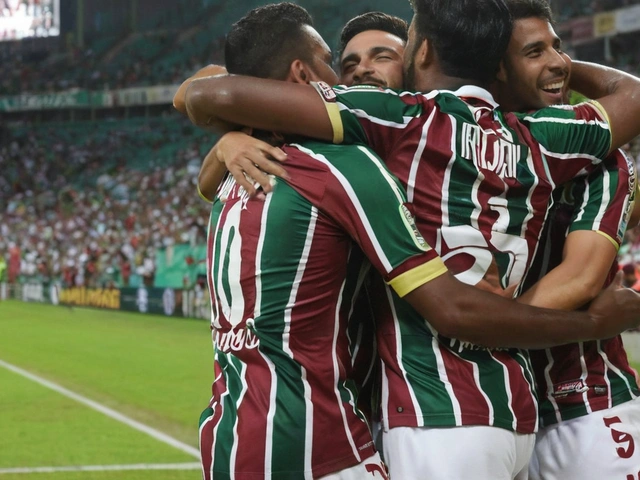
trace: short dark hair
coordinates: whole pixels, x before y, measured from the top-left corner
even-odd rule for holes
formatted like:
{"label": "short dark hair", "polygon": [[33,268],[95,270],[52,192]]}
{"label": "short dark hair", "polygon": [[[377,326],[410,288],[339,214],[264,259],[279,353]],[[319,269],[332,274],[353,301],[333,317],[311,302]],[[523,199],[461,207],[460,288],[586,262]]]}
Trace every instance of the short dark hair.
{"label": "short dark hair", "polygon": [[508,8],[504,0],[410,0],[415,13],[413,22],[416,33],[417,46],[426,38],[432,48],[436,51],[442,70],[446,75],[473,80],[486,85],[494,79],[509,43],[513,28],[513,22]]}
{"label": "short dark hair", "polygon": [[311,63],[312,53],[307,35],[303,29],[304,26],[313,26],[312,16],[302,7],[289,2],[275,3],[253,9],[237,22],[233,24],[225,40],[225,65],[229,73],[282,80],[286,78],[291,63],[297,59]]}
{"label": "short dark hair", "polygon": [[362,14],[355,17],[348,21],[343,28],[340,35],[339,58],[341,58],[346,46],[351,39],[362,32],[373,30],[383,31],[389,33],[398,37],[406,43],[408,36],[408,23],[400,17],[389,15],[382,12],[375,11]]}
{"label": "short dark hair", "polygon": [[551,8],[549,4],[546,0],[506,0],[507,5],[511,13],[513,21],[529,18],[541,18],[553,24],[553,16]]}

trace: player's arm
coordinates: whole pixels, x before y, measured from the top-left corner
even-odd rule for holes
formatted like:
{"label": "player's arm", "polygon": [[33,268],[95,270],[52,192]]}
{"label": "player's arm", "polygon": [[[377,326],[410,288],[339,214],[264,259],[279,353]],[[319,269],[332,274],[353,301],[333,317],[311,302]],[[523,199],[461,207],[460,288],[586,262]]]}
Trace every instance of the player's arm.
{"label": "player's arm", "polygon": [[634,76],[615,69],[587,62],[573,61],[570,87],[576,90],[589,98],[597,100],[607,114],[610,125],[612,138],[610,152],[629,142],[640,134],[640,79]]}
{"label": "player's arm", "polygon": [[458,281],[451,273],[446,273],[420,286],[405,296],[406,300],[429,321],[438,332],[445,336],[487,347],[508,347],[538,349],[579,341],[585,341],[612,337],[640,323],[640,295],[628,289],[618,288],[619,281],[608,288],[595,299],[587,312],[551,310],[528,306],[484,291]]}
{"label": "player's arm", "polygon": [[225,165],[217,160],[217,155],[216,148],[218,144],[216,143],[204,158],[198,177],[197,189],[201,198],[210,203],[213,203],[215,195],[227,172]]}
{"label": "player's arm", "polygon": [[187,113],[194,124],[205,128],[217,124],[219,121],[287,134],[303,135],[331,142],[334,138],[333,126],[324,102],[313,86],[275,80],[241,76],[217,76],[192,80],[186,91],[185,101]]}
{"label": "player's arm", "polygon": [[542,348],[577,341],[609,337],[640,324],[640,295],[631,291],[609,289],[592,304],[589,312],[568,312],[536,308],[513,301],[460,282],[448,272],[442,261],[423,239],[411,217],[402,188],[379,159],[363,147],[352,147],[349,161],[331,163],[329,171],[332,175],[322,196],[321,209],[344,228],[363,250],[371,262],[400,297],[404,297],[441,335],[488,347]]}
{"label": "player's arm", "polygon": [[173,105],[176,110],[185,115],[187,114],[185,99],[185,95],[188,87],[193,80],[197,78],[226,74],[227,72],[225,67],[211,64],[204,67],[199,70],[193,75],[185,80],[180,86],[174,95],[173,101]]}
{"label": "player's arm", "polygon": [[579,308],[596,297],[606,280],[628,224],[636,189],[635,178],[635,166],[620,150],[607,158],[606,162],[588,177],[574,182],[571,195],[574,207],[568,235],[564,242],[562,261],[518,300],[534,305],[552,308],[569,309]]}
{"label": "player's arm", "polygon": [[564,248],[562,262],[522,295],[518,301],[535,306],[567,310],[574,310],[584,305],[596,297],[601,290],[617,254],[617,248],[608,236],[603,235],[596,231],[580,230],[569,233]]}

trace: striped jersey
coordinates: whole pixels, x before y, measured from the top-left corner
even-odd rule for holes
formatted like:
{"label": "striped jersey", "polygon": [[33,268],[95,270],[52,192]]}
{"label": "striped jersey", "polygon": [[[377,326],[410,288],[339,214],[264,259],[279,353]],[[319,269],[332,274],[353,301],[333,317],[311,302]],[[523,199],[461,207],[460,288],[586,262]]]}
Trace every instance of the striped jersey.
{"label": "striped jersey", "polygon": [[[577,343],[530,352],[538,389],[541,427],[585,415],[594,411],[604,410],[633,399],[639,395],[636,379],[636,372],[630,367],[621,336],[610,339]],[[561,263],[566,235],[573,231],[593,231],[604,235],[618,248],[623,238],[633,206],[636,189],[635,164],[621,151],[616,151],[595,172],[561,188],[554,192],[555,203],[550,210],[538,251],[523,286],[528,288],[549,271]],[[611,281],[619,266],[614,262],[607,286]]]}
{"label": "striped jersey", "polygon": [[208,279],[212,303],[212,327],[215,355],[215,376],[210,404],[200,419],[200,444],[205,479],[248,478],[313,479],[358,464],[375,452],[367,421],[357,405],[358,392],[351,376],[354,340],[349,337],[348,322],[367,269],[366,257],[392,287],[403,294],[447,271],[442,262],[417,231],[400,184],[388,171],[381,160],[367,148],[307,142],[303,145],[286,147],[289,182],[278,181],[271,194],[251,198],[230,178],[219,190],[212,209],[208,239]]}
{"label": "striped jersey", "polygon": [[[611,136],[604,114],[595,102],[573,107],[551,107],[534,113],[519,115],[502,113],[486,90],[468,85],[455,92],[441,91],[419,94],[370,87],[332,88],[320,85],[316,88],[325,101],[334,129],[334,142],[363,142],[371,146],[406,187],[409,201],[414,204],[417,227],[460,281],[473,285],[481,281],[495,257],[503,287],[519,284],[535,253],[550,196],[555,187],[595,167],[609,150]],[[490,425],[524,433],[534,432],[539,422],[532,370],[527,352],[515,349],[491,350],[439,336],[412,308],[382,285],[377,310],[381,315],[378,321],[379,351],[384,364],[382,383],[382,406],[384,427]]]}

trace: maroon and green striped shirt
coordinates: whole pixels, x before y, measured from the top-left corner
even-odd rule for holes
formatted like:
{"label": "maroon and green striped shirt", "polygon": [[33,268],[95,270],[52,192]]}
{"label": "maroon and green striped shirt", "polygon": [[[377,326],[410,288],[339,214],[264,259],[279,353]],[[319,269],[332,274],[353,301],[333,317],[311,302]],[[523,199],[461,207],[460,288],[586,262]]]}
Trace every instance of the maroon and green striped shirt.
{"label": "maroon and green striped shirt", "polygon": [[[636,373],[629,364],[621,336],[610,339],[590,342],[582,342],[530,352],[537,382],[541,425],[545,426],[585,415],[595,411],[604,410],[633,399],[640,395],[636,380]],[[545,274],[561,263],[566,235],[574,231],[593,231],[605,236],[618,248],[623,238],[633,207],[636,190],[636,175],[634,162],[620,150],[609,156],[605,162],[592,174],[581,178],[554,193],[554,201],[542,235],[540,247],[524,284],[525,289],[532,285]],[[606,286],[610,283],[619,267],[615,261]]]}
{"label": "maroon and green striped shirt", "polygon": [[[334,143],[366,143],[378,153],[406,188],[409,200],[414,204],[418,228],[443,259],[448,268],[463,282],[474,285],[482,279],[495,257],[503,286],[519,284],[535,253],[551,194],[555,187],[593,168],[609,151],[611,138],[608,124],[598,105],[593,103],[572,107],[551,107],[531,114],[517,115],[501,113],[487,90],[467,85],[455,92],[441,91],[419,94],[368,87],[327,87],[321,84],[317,90],[324,99],[334,127]],[[442,337],[408,305],[382,285],[377,298],[379,352],[384,364],[382,379],[382,406],[385,428],[400,426],[437,426],[490,425],[525,433],[534,432],[539,424],[533,374],[528,353],[517,349],[489,350]]]}
{"label": "maroon and green striped shirt", "polygon": [[365,256],[396,291],[404,294],[447,271],[441,260],[418,233],[407,205],[403,189],[377,156],[365,147],[306,142],[302,145],[286,147],[289,182],[280,181],[266,198],[250,198],[231,178],[222,186],[213,205],[208,240],[208,278],[212,300],[212,321],[215,351],[215,375],[210,406],[201,416],[200,437],[205,479],[246,478],[313,479],[358,464],[375,452],[366,417],[358,407],[358,393],[353,374],[353,338],[349,338],[351,313],[368,267]]}

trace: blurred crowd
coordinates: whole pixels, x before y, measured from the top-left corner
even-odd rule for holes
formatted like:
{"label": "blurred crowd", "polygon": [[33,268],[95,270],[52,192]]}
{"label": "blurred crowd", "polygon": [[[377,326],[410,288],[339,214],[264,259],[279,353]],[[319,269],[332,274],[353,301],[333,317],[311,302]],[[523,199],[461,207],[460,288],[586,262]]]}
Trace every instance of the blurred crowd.
{"label": "blurred crowd", "polygon": [[[22,142],[14,141],[0,149],[0,169],[10,164],[19,164],[13,185],[7,185],[7,176],[2,176],[0,224],[0,275],[10,282],[30,279],[39,281],[60,280],[67,286],[101,287],[130,285],[131,279],[137,276],[142,284],[152,286],[154,282],[156,249],[182,243],[201,244],[205,241],[209,207],[196,193],[195,183],[201,162],[201,150],[207,147],[202,137],[186,138],[184,148],[178,149],[172,165],[132,169],[122,162],[98,175],[101,156],[106,156],[133,136],[140,135],[140,128],[121,129],[101,142],[91,139],[84,144],[41,144],[36,135],[30,135]],[[42,150],[53,148],[56,153],[51,162],[45,158]]]}

